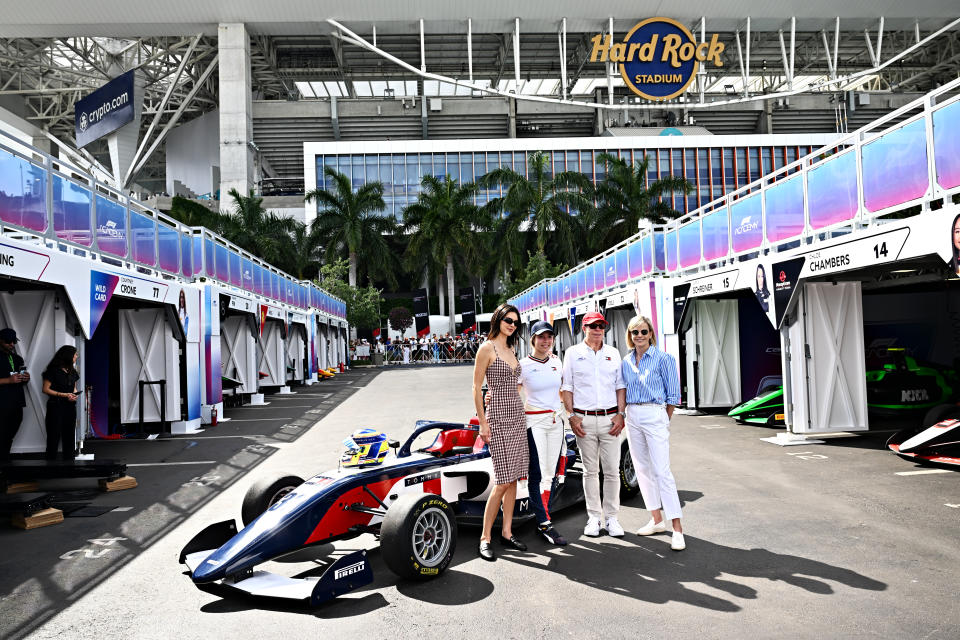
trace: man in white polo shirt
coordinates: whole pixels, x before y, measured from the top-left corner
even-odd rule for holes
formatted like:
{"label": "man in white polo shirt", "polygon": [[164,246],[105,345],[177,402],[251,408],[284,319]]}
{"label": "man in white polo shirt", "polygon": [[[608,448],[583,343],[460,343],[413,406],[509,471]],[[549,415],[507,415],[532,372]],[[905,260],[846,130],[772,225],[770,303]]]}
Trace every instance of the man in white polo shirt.
{"label": "man in white polo shirt", "polygon": [[[620,484],[619,475],[620,442],[619,435],[624,427],[624,415],[618,411],[617,390],[626,388],[621,373],[621,356],[616,348],[603,342],[607,324],[603,315],[597,312],[589,312],[583,318],[584,341],[567,349],[565,353],[561,391],[565,408],[570,418],[570,425],[576,436],[584,468],[584,490],[588,519],[583,534],[593,537],[599,536],[603,527],[610,536],[622,537],[625,533],[618,521]],[[601,506],[599,474],[602,467],[604,475],[604,494]]]}

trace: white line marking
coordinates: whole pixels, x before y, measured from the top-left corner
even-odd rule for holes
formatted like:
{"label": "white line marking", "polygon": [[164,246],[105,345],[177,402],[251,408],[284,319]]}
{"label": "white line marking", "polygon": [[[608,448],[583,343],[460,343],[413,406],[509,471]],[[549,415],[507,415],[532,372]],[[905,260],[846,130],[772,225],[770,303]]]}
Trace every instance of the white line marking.
{"label": "white line marking", "polygon": [[945,506],[956,509],[960,509],[960,504],[953,504],[947,503],[943,506]]}
{"label": "white line marking", "polygon": [[275,420],[276,421],[286,420],[289,418],[268,417],[263,418],[255,419],[237,419],[235,418],[230,421],[239,422],[254,422]]}
{"label": "white line marking", "polygon": [[126,467],[138,467],[161,466],[175,466],[188,465],[211,464],[217,464],[217,461],[190,461],[188,462],[168,462],[146,463],[141,463],[127,464]]}
{"label": "white line marking", "polygon": [[134,508],[132,507],[117,507],[112,510],[114,512],[123,512],[130,511]]}
{"label": "white line marking", "polygon": [[952,470],[944,469],[927,469],[925,470],[921,470],[900,472],[896,472],[895,475],[903,476],[924,475],[931,474],[954,473]]}

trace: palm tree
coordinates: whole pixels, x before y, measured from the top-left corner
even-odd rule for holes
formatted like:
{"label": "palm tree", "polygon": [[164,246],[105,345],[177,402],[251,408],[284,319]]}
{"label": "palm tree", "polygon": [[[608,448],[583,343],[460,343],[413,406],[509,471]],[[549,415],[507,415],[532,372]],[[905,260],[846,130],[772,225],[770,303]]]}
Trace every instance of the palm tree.
{"label": "palm tree", "polygon": [[455,334],[456,290],[454,286],[454,260],[458,260],[469,269],[475,266],[483,258],[482,243],[476,242],[476,233],[490,229],[489,214],[472,203],[479,188],[472,183],[461,185],[448,175],[442,178],[426,174],[421,181],[421,189],[417,202],[404,209],[403,232],[411,234],[406,256],[407,266],[415,271],[443,265],[446,271],[449,324],[449,333]]}
{"label": "palm tree", "polygon": [[510,251],[514,260],[522,260],[525,252],[519,249],[518,237],[522,224],[528,220],[535,235],[536,252],[545,254],[548,242],[563,262],[576,263],[581,234],[582,223],[571,212],[589,213],[593,206],[593,185],[588,177],[579,172],[565,171],[551,175],[550,157],[542,151],[530,153],[528,160],[528,178],[507,167],[499,167],[481,177],[480,184],[485,187],[504,185],[507,189],[503,197],[492,200],[487,207],[494,211],[507,213],[498,226],[496,237],[497,246]]}
{"label": "palm tree", "polygon": [[591,230],[591,246],[600,251],[612,246],[636,233],[641,219],[657,224],[664,224],[668,218],[675,218],[679,213],[671,208],[662,197],[675,192],[686,194],[694,190],[694,186],[683,177],[665,176],[648,184],[648,168],[650,160],[646,155],[631,166],[623,159],[608,153],[598,154],[597,161],[607,165],[606,178],[595,188],[598,204]]}
{"label": "palm tree", "polygon": [[362,263],[369,277],[385,277],[391,285],[395,287],[396,279],[392,267],[395,260],[383,235],[395,232],[396,225],[392,217],[377,214],[385,209],[382,183],[370,182],[353,191],[350,179],[330,167],[326,167],[323,174],[333,180],[333,190],[318,188],[304,195],[307,202],[315,200],[320,208],[311,228],[324,243],[327,262],[333,261],[340,254],[347,253],[349,260],[349,285],[357,286],[358,266]]}
{"label": "palm tree", "polygon": [[268,262],[275,264],[281,261],[281,247],[287,243],[298,222],[294,219],[275,215],[267,211],[263,206],[263,198],[255,195],[251,188],[247,196],[243,196],[235,188],[228,191],[234,203],[234,212],[222,213],[213,220],[214,230],[242,248]]}
{"label": "palm tree", "polygon": [[317,275],[321,258],[321,248],[322,244],[318,233],[312,228],[297,222],[291,234],[287,236],[288,240],[280,246],[280,261],[278,266],[299,279],[312,278]]}

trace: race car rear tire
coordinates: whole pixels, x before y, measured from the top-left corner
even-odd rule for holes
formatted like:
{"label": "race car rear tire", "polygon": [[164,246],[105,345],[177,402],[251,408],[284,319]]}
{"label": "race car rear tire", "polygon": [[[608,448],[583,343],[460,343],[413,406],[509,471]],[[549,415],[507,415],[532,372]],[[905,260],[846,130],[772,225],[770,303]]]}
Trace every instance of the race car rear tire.
{"label": "race car rear tire", "polygon": [[620,496],[621,500],[630,499],[637,495],[640,490],[628,442],[625,438],[621,444],[621,453],[619,466],[620,490]]}
{"label": "race car rear tire", "polygon": [[[621,450],[618,468],[618,475],[620,483],[620,497],[621,501],[628,500],[636,496],[639,492],[639,487],[629,447],[628,441],[624,438],[621,443]],[[599,474],[600,494],[602,499],[603,495],[604,479],[602,465]]]}
{"label": "race car rear tire", "polygon": [[457,537],[457,526],[453,509],[441,496],[432,494],[408,494],[400,497],[389,506],[380,531],[382,555],[389,569],[402,578],[423,580],[435,577],[447,569],[455,552]]}
{"label": "race car rear tire", "polygon": [[925,415],[922,427],[927,428],[947,419],[960,419],[960,406],[953,404],[942,404],[931,408]]}
{"label": "race car rear tire", "polygon": [[241,521],[245,527],[269,508],[304,482],[302,478],[292,475],[285,475],[281,476],[267,476],[256,481],[247,491],[241,507]]}

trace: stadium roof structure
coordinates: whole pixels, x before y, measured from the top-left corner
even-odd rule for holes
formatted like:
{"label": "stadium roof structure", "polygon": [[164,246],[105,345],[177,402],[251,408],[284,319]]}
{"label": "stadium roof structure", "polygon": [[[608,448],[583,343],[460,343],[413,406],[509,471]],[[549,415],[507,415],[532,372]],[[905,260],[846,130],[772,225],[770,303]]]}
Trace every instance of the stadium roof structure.
{"label": "stadium roof structure", "polygon": [[73,144],[73,103],[123,70],[140,69],[146,80],[143,128],[159,136],[174,126],[218,107],[217,30],[220,24],[244,23],[250,38],[253,99],[280,101],[425,97],[480,98],[490,96],[620,111],[663,109],[664,103],[651,103],[632,94],[612,64],[589,63],[592,36],[601,33],[622,37],[641,18],[664,15],[685,24],[697,40],[716,34],[725,45],[721,67],[702,68],[685,93],[667,102],[687,110],[708,110],[804,95],[865,91],[895,94],[928,90],[960,74],[960,15],[953,0],[924,0],[908,3],[891,0],[809,1],[779,8],[774,4],[742,0],[718,0],[703,14],[704,4],[687,0],[670,3],[611,0],[587,3],[570,0],[522,4],[500,0],[472,3],[441,1],[336,3],[295,0],[275,3],[247,0],[219,3],[173,0],[162,3],[134,0],[87,3],[49,0],[19,4],[0,24],[0,103],[57,139]]}

